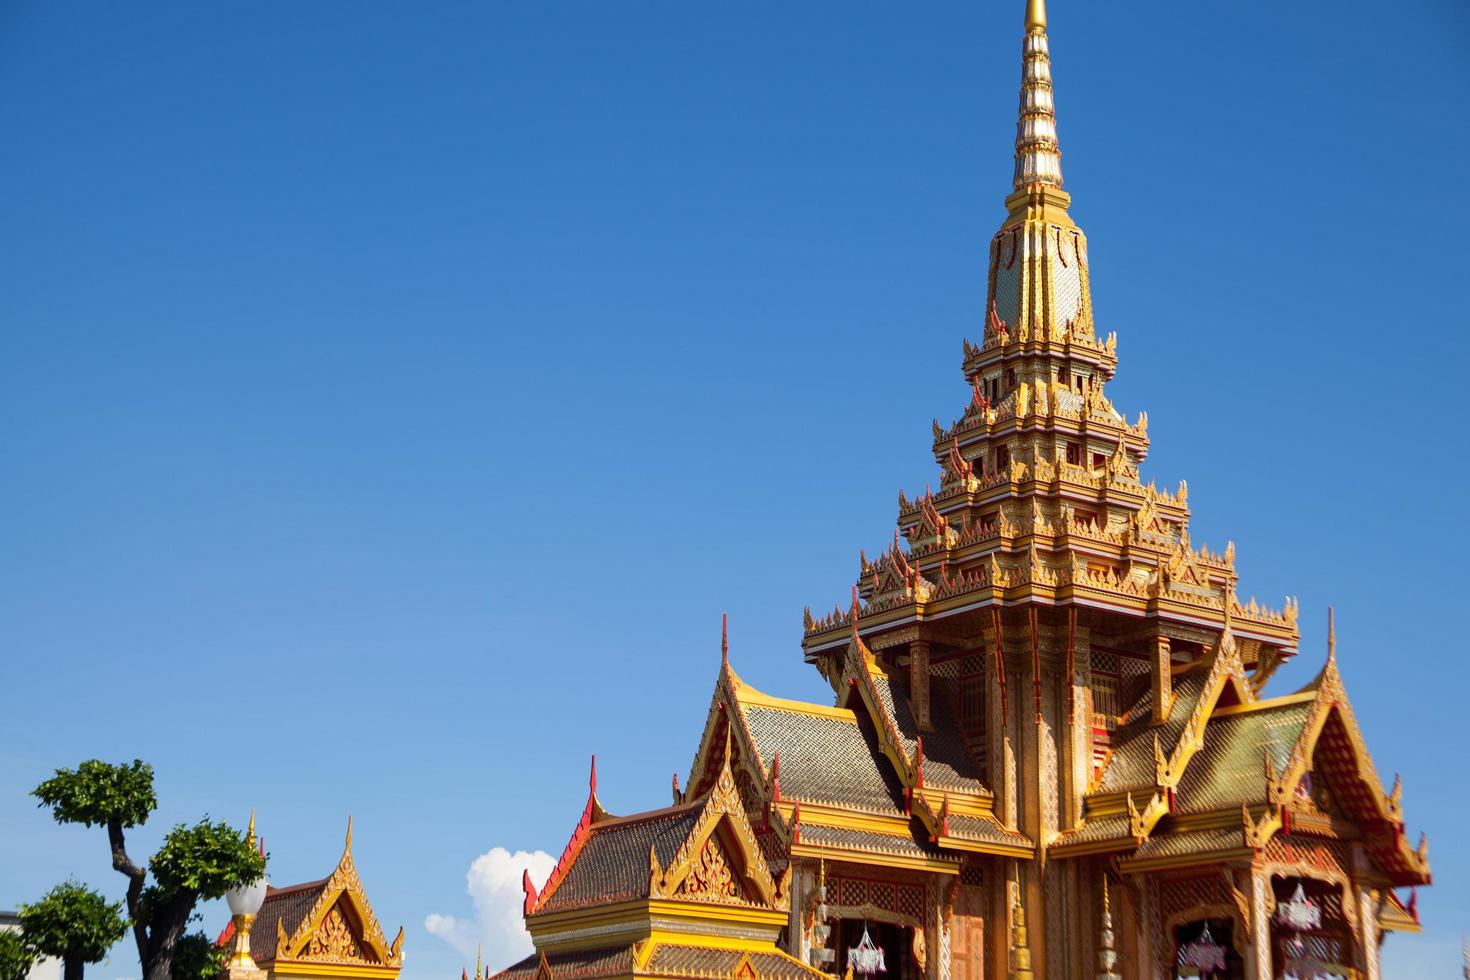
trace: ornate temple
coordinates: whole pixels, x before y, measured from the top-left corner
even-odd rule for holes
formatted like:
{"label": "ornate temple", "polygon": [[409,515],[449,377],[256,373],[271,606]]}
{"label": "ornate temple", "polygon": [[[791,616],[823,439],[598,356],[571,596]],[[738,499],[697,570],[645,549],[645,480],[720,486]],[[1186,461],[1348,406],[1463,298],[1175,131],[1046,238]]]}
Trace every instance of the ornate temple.
{"label": "ornate temple", "polygon": [[804,655],[833,689],[831,704],[779,699],[746,685],[724,657],[691,771],[668,808],[616,818],[601,808],[594,788],[569,843],[546,883],[525,882],[525,917],[537,951],[498,980],[848,976],[935,980],[1209,977],[1379,977],[1379,948],[1387,931],[1417,931],[1414,902],[1396,892],[1430,882],[1426,843],[1407,843],[1398,782],[1384,790],[1339,677],[1332,638],[1316,679],[1296,692],[1269,691],[1272,674],[1298,651],[1298,611],[1238,599],[1233,546],[1217,552],[1191,544],[1186,486],[1163,490],[1138,475],[1149,446],[1146,415],[1129,422],[1105,393],[1117,366],[1115,337],[1095,328],[1086,242],[1063,187],[1043,0],[1028,0],[1013,189],[989,249],[984,335],[962,349],[968,396],[958,420],[932,428],[938,490],[900,496],[892,546],[862,560],[850,600],[805,621]]}
{"label": "ornate temple", "polygon": [[[343,852],[334,870],[323,879],[291,885],[267,887],[258,912],[250,916],[235,916],[216,941],[231,954],[221,980],[397,980],[403,963],[403,929],[389,944],[363,889],[352,854],[352,827],[349,819]],[[254,819],[252,815],[249,837],[254,840]]]}

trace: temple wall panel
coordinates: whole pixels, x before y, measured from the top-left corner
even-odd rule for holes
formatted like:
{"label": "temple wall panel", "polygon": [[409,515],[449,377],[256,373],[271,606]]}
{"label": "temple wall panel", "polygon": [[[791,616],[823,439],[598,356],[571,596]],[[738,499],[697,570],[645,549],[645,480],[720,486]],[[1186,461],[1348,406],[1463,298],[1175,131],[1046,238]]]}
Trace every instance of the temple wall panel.
{"label": "temple wall panel", "polygon": [[954,980],[985,980],[987,973],[987,926],[989,922],[989,894],[978,868],[967,869],[957,887],[950,922],[950,977]]}

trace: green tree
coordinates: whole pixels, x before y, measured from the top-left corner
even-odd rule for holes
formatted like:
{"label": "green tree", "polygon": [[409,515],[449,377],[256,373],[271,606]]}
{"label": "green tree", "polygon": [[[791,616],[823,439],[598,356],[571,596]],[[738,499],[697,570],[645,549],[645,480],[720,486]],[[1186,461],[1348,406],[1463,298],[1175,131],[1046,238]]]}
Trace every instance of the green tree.
{"label": "green tree", "polygon": [[126,902],[144,980],[173,980],[173,963],[199,900],[220,898],[229,888],[259,879],[264,872],[264,860],[243,832],[207,818],[192,826],[178,825],[168,832],[158,852],[144,865],[137,864],[126,851],[125,830],[144,824],[157,806],[152,767],[141,761],[116,765],[90,759],[73,770],[61,769],[32,792],[59,822],[105,827],[114,868],[128,879]]}
{"label": "green tree", "polygon": [[25,980],[34,962],[34,954],[24,943],[20,932],[8,930],[0,930],[0,980]]}
{"label": "green tree", "polygon": [[127,923],[121,916],[122,903],[109,903],[105,897],[74,880],[55,887],[37,903],[22,906],[20,912],[21,933],[24,944],[36,954],[60,958],[63,962],[64,980],[82,980],[84,964],[100,962],[113,945],[127,934]]}
{"label": "green tree", "polygon": [[172,972],[173,980],[218,980],[228,956],[228,949],[218,946],[205,933],[196,931],[183,936],[177,945],[173,959]]}

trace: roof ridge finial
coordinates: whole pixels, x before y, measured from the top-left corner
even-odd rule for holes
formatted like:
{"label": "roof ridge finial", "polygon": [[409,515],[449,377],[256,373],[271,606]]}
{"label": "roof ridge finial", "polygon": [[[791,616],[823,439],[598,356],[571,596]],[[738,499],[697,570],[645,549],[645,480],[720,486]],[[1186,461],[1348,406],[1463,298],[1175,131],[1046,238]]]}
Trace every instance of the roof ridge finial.
{"label": "roof ridge finial", "polygon": [[1335,636],[1335,615],[1333,606],[1329,605],[1328,612],[1328,662],[1331,663],[1335,662],[1336,639]]}
{"label": "roof ridge finial", "polygon": [[728,613],[722,613],[722,629],[721,644],[722,664],[728,664]]}
{"label": "roof ridge finial", "polygon": [[596,757],[594,753],[591,757],[589,784],[590,794],[595,797],[597,790],[597,780]]}
{"label": "roof ridge finial", "polygon": [[351,814],[349,814],[347,824],[344,847],[344,855],[350,855],[353,836],[353,819]]}
{"label": "roof ridge finial", "polygon": [[247,835],[247,844],[253,848],[256,841],[256,833],[255,829],[256,819],[256,811],[252,806],[248,822]]}

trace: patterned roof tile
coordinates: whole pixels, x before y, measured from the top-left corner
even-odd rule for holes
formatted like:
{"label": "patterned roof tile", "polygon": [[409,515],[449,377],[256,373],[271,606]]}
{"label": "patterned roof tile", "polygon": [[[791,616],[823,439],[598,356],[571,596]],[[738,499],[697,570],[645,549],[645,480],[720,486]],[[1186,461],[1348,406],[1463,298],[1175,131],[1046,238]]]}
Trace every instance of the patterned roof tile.
{"label": "patterned roof tile", "polygon": [[780,752],[780,780],[783,797],[811,802],[829,803],[886,815],[902,815],[903,788],[879,749],[875,734],[868,724],[754,704],[740,704],[740,711],[766,765]]}
{"label": "patterned roof tile", "polygon": [[698,819],[703,805],[702,800],[680,806],[622,818],[611,818],[592,825],[586,839],[571,866],[547,900],[537,908],[538,913],[548,913],[648,896],[649,853],[651,847],[665,865],[688,836]]}
{"label": "patterned roof tile", "polygon": [[1207,723],[1201,748],[1192,760],[1181,779],[1177,793],[1176,808],[1179,813],[1195,813],[1237,808],[1243,803],[1255,805],[1267,802],[1265,775],[1265,755],[1269,750],[1275,773],[1283,770],[1313,708],[1311,703],[1299,702],[1213,718]]}

